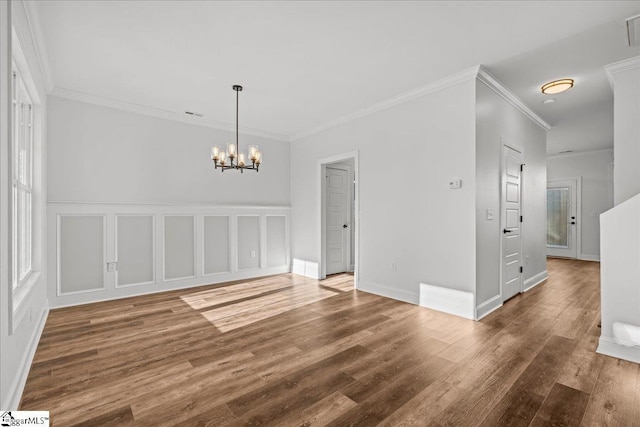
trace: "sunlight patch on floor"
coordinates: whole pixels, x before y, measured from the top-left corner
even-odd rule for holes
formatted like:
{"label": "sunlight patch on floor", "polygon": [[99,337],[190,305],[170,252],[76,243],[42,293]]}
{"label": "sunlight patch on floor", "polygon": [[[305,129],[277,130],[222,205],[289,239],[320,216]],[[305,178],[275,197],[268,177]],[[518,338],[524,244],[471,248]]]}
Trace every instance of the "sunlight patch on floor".
{"label": "sunlight patch on floor", "polygon": [[337,295],[337,293],[331,291],[303,285],[301,289],[296,288],[225,306],[204,312],[201,314],[222,332],[227,332],[234,329],[269,318],[318,301]]}
{"label": "sunlight patch on floor", "polygon": [[226,332],[314,303],[341,293],[353,290],[353,280],[345,280],[345,275],[336,275],[321,281],[312,280],[296,281],[294,276],[291,282],[283,282],[281,277],[268,277],[243,283],[237,283],[190,293],[181,297],[182,301],[188,305],[191,309],[201,311],[201,315],[222,332]]}
{"label": "sunlight patch on floor", "polygon": [[192,308],[196,310],[206,309],[205,308],[246,298],[256,297],[266,292],[289,288],[291,285],[275,279],[266,278],[266,279],[219,287],[182,296],[181,299]]}

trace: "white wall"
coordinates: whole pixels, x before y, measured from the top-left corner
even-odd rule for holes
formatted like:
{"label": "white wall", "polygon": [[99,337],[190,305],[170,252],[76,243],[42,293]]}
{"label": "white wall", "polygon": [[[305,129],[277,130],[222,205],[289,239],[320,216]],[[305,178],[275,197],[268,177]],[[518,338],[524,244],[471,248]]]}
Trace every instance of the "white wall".
{"label": "white wall", "polygon": [[[46,157],[46,89],[22,1],[2,2],[0,6],[0,157],[2,174],[0,178],[0,369],[0,404],[4,410],[17,408],[30,366],[48,310],[46,295],[46,224],[44,216],[44,209],[46,197],[46,165],[43,161]],[[10,140],[9,118],[11,105],[9,90],[11,78],[11,37],[12,25],[23,54],[21,72],[30,75],[32,96],[41,102],[35,106],[35,113],[40,119],[41,127],[35,127],[36,141],[36,162],[34,166],[34,180],[35,184],[34,203],[34,272],[28,292],[21,301],[14,315],[8,298],[11,294],[11,281],[9,267],[11,245],[8,233],[10,225],[9,217],[10,193],[11,184],[7,159]]]}
{"label": "white wall", "polygon": [[[597,352],[640,363],[640,195],[636,195],[602,215],[601,305],[601,335]],[[620,322],[619,328],[614,328],[614,322]]]}
{"label": "white wall", "polygon": [[[293,258],[316,262],[320,261],[320,171],[318,159],[357,150],[359,154],[359,175],[357,179],[360,199],[358,281],[359,288],[418,303],[419,283],[427,283],[472,292],[475,288],[475,105],[475,85],[472,77],[459,83],[427,94],[291,143],[292,181],[291,185]],[[458,190],[449,190],[449,179],[462,178],[463,186]],[[397,271],[391,271],[391,264],[397,261]]]}
{"label": "white wall", "polygon": [[[614,207],[601,216],[602,225],[601,234],[601,289],[602,331],[597,352],[640,363],[640,353],[638,332],[640,327],[640,248],[640,179],[640,123],[637,119],[640,115],[640,56],[606,66],[605,68],[614,92]],[[636,332],[633,340],[617,338],[612,323],[617,321],[632,325]],[[634,347],[624,346],[624,341],[636,343]]]}
{"label": "white wall", "polygon": [[210,155],[211,145],[223,145],[236,139],[233,133],[118,110],[106,107],[49,96],[49,170],[48,177],[50,201],[66,201],[130,203],[245,205],[276,205],[285,206],[289,204],[289,143],[240,134],[240,150],[244,152],[249,144],[258,144],[265,157],[259,172],[214,171]]}
{"label": "white wall", "polygon": [[[523,150],[525,169],[523,173],[522,191],[523,239],[523,259],[525,288],[546,275],[546,131],[504,99],[479,79],[476,86],[476,116],[477,120],[476,145],[476,214],[475,218],[477,231],[476,249],[477,255],[477,280],[476,307],[500,294],[500,267],[501,263],[500,242],[502,233],[500,221],[500,192],[502,145],[504,140]],[[487,208],[494,212],[494,220],[487,220],[486,214]]]}
{"label": "white wall", "polygon": [[590,260],[600,260],[600,215],[613,207],[613,185],[611,172],[611,165],[613,161],[613,149],[547,156],[547,180],[553,180],[582,177],[580,225],[578,225],[581,235],[581,246],[578,250],[578,258]]}
{"label": "white wall", "polygon": [[638,118],[640,114],[640,56],[606,66],[606,68],[614,94],[614,204],[617,205],[639,193],[640,193],[640,122]]}

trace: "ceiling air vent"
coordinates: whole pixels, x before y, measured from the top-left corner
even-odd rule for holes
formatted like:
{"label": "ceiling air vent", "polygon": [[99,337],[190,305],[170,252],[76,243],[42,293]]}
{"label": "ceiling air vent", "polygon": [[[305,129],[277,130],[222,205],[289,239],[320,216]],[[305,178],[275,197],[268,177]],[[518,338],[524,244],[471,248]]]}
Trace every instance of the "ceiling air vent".
{"label": "ceiling air vent", "polygon": [[635,16],[631,17],[626,20],[627,27],[628,45],[631,46],[636,46],[640,45],[640,14]]}

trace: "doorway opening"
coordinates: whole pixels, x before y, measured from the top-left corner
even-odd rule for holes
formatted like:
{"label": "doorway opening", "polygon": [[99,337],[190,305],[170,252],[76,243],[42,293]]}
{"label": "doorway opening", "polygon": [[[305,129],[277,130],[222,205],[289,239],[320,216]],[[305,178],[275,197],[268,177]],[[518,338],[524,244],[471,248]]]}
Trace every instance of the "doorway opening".
{"label": "doorway opening", "polygon": [[341,273],[354,273],[354,286],[357,287],[358,275],[358,243],[359,239],[358,220],[358,163],[357,152],[352,152],[319,160],[320,204],[320,215],[321,221],[319,278],[324,279],[329,275]]}

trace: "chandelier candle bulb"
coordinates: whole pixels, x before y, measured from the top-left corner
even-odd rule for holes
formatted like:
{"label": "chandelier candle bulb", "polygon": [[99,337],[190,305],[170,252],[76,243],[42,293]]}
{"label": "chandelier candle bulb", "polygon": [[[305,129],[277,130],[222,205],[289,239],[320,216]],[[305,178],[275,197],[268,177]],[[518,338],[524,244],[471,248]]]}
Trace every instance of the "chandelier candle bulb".
{"label": "chandelier candle bulb", "polygon": [[255,157],[255,162],[257,165],[261,164],[262,160],[262,155],[260,151],[256,151]]}
{"label": "chandelier candle bulb", "polygon": [[219,153],[219,157],[218,159],[220,164],[223,165],[225,164],[226,153],[223,151]]}
{"label": "chandelier candle bulb", "polygon": [[218,160],[219,158],[220,147],[218,146],[214,146],[213,148],[212,146],[211,152],[212,160]]}
{"label": "chandelier candle bulb", "polygon": [[245,154],[243,153],[239,153],[238,158],[238,166],[242,167],[245,166]]}
{"label": "chandelier candle bulb", "polygon": [[250,145],[248,149],[249,157],[250,160],[255,161],[256,157],[256,153],[258,150],[258,146],[254,145]]}
{"label": "chandelier candle bulb", "polygon": [[236,147],[234,143],[229,143],[228,146],[228,157],[231,159],[235,158],[236,152]]}

